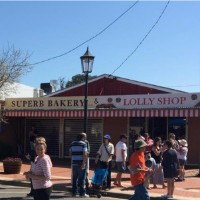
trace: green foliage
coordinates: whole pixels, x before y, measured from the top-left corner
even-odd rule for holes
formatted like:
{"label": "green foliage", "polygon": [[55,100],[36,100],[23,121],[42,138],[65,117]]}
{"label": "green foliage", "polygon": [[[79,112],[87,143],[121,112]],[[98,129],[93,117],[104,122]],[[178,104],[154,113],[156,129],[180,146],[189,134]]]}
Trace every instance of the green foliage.
{"label": "green foliage", "polygon": [[1,141],[0,142],[0,159],[3,159],[9,156],[13,156],[14,153],[13,148],[9,145]]}
{"label": "green foliage", "polygon": [[[74,76],[73,76],[71,81],[68,81],[66,84],[66,88],[79,84],[83,82],[85,82],[85,74],[78,74]],[[88,75],[88,80],[90,80],[95,78],[98,76],[92,76]]]}

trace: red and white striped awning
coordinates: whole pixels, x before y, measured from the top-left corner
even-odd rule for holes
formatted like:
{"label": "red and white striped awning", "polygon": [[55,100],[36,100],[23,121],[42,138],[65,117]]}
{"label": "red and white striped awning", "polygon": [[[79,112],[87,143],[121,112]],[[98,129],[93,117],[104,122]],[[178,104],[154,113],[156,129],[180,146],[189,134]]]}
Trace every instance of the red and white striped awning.
{"label": "red and white striped awning", "polygon": [[[92,118],[105,117],[200,117],[200,109],[196,108],[192,108],[190,109],[142,109],[130,110],[126,109],[122,110],[99,110],[101,109],[95,110],[88,110],[88,117]],[[27,111],[23,110],[6,110],[5,112],[5,116],[8,117],[48,117],[69,118],[79,118],[84,116],[84,111],[82,110],[34,110],[36,111],[31,110]]]}

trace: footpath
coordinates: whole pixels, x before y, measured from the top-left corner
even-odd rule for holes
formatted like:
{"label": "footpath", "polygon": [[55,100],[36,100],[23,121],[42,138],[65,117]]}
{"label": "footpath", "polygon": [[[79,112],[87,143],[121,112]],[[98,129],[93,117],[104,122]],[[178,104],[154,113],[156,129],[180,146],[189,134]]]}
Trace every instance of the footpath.
{"label": "footpath", "polygon": [[[191,169],[186,171],[186,180],[183,182],[175,182],[175,186],[174,197],[173,199],[178,200],[200,200],[200,177],[197,176],[198,170]],[[62,165],[58,164],[57,165],[53,163],[54,165],[52,169],[52,181],[54,185],[53,189],[56,191],[69,191],[71,188],[71,168],[66,163],[66,167],[63,163]],[[23,164],[20,174],[5,174],[3,168],[3,164],[4,163],[0,162],[0,184],[10,185],[23,186],[30,186],[30,183],[26,181],[24,175],[23,177],[23,172],[30,170],[30,164]],[[122,180],[123,188],[116,186],[112,184],[112,189],[106,192],[109,197],[115,197],[121,199],[127,199],[135,192],[131,186],[130,180],[130,176],[127,172],[122,175]],[[159,197],[166,192],[166,188],[163,190],[159,184],[157,189],[148,190],[151,198],[151,200],[155,200],[164,199]],[[89,177],[91,179],[95,171],[90,170]],[[114,180],[116,173],[112,171],[112,179]]]}

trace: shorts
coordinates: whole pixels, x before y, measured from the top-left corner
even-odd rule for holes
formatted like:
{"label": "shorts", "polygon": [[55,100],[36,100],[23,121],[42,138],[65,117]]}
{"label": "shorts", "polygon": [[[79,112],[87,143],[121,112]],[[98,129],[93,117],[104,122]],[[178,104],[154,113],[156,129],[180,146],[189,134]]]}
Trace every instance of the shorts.
{"label": "shorts", "polygon": [[182,159],[179,159],[179,162],[180,166],[184,166],[186,164],[186,160]]}
{"label": "shorts", "polygon": [[116,162],[117,170],[117,171],[122,173],[126,171],[125,170],[122,166],[122,163],[124,162]]}

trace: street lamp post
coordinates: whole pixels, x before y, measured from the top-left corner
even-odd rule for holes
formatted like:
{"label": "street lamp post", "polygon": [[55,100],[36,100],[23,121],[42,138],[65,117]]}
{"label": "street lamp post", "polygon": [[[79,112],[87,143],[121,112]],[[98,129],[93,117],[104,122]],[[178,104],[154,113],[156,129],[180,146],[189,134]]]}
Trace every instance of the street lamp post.
{"label": "street lamp post", "polygon": [[84,55],[80,57],[81,61],[82,68],[82,72],[85,73],[85,90],[84,107],[84,133],[87,133],[87,123],[88,119],[86,118],[88,118],[87,114],[88,108],[88,98],[87,100],[88,92],[88,74],[92,72],[94,59],[96,57],[92,56],[92,55],[89,51],[88,46],[87,49]]}

